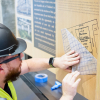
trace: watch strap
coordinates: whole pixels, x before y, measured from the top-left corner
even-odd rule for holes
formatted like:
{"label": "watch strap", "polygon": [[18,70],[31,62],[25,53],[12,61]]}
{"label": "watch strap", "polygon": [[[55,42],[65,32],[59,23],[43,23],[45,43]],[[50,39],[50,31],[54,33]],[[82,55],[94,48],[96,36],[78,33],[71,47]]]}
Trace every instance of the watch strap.
{"label": "watch strap", "polygon": [[54,68],[56,67],[53,66],[54,58],[55,57],[51,57],[49,60],[49,65]]}

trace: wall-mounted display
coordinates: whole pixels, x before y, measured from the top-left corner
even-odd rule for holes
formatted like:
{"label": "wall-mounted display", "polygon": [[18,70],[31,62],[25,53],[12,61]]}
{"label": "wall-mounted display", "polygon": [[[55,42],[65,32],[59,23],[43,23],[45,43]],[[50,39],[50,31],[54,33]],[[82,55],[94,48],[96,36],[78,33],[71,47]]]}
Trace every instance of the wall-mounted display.
{"label": "wall-mounted display", "polygon": [[18,14],[22,14],[27,16],[31,16],[31,0],[17,0],[17,12]]}
{"label": "wall-mounted display", "polygon": [[32,33],[31,26],[32,28],[31,23],[31,0],[16,0],[16,19],[17,25],[16,23],[17,27],[17,36],[23,38],[24,39],[32,42]]}
{"label": "wall-mounted display", "polygon": [[[18,2],[16,2],[16,29],[17,37],[21,37],[26,39],[24,40],[29,40],[32,42],[27,41],[27,48],[25,52],[27,54],[33,57],[34,58],[49,58],[53,56],[59,57],[63,55],[64,53],[63,38],[62,40],[61,29],[62,29],[66,28],[77,40],[81,44],[82,44],[96,59],[99,52],[97,52],[99,47],[98,42],[99,25],[99,20],[100,16],[99,12],[100,8],[99,1],[97,0],[48,0],[14,0]],[[81,79],[81,82],[78,87],[77,92],[84,96],[86,98],[90,100],[95,100],[95,93],[96,93],[100,94],[100,92],[95,92],[98,88],[100,90],[98,87],[100,85],[98,81],[99,77],[98,78],[99,74],[96,75],[80,75]],[[57,80],[62,81],[63,77],[67,74],[67,72],[63,70],[58,69],[55,71]],[[90,68],[91,70],[91,65],[87,65],[86,69],[84,65],[83,70],[85,69],[85,71]],[[73,39],[71,36],[70,41],[73,42],[72,46],[72,48],[75,43],[71,40]],[[76,48],[79,49],[80,45],[78,45]],[[100,67],[99,63],[97,63],[98,68]],[[96,68],[96,65],[93,65],[93,68]],[[97,82],[99,85],[95,86]],[[97,73],[99,73],[98,70],[97,68]],[[65,39],[67,37],[62,37]],[[66,42],[66,46],[67,44],[69,42]],[[80,56],[80,58],[82,57],[84,56]],[[83,62],[82,62],[82,63],[86,64]],[[98,99],[96,99],[96,100],[100,100]],[[27,36],[29,35],[30,37]],[[95,72],[96,74],[96,69]]]}
{"label": "wall-mounted display", "polygon": [[34,47],[35,47],[44,51],[54,56],[56,55],[56,42],[55,40],[56,36],[56,32],[55,32],[56,30],[55,25],[56,21],[55,20],[55,11],[56,7],[55,4],[55,0],[43,1],[45,0],[33,0],[33,15],[34,31]]}
{"label": "wall-mounted display", "polygon": [[17,21],[18,33],[19,37],[24,38],[22,39],[26,39],[32,41],[31,32],[31,20],[26,19],[18,17],[17,16]]}

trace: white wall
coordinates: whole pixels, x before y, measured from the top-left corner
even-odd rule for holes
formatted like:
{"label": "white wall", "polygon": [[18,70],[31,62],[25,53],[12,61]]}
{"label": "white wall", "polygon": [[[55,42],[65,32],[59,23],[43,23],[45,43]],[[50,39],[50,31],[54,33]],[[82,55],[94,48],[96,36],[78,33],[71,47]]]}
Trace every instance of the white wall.
{"label": "white wall", "polygon": [[3,23],[2,16],[2,11],[1,0],[0,1],[0,23]]}

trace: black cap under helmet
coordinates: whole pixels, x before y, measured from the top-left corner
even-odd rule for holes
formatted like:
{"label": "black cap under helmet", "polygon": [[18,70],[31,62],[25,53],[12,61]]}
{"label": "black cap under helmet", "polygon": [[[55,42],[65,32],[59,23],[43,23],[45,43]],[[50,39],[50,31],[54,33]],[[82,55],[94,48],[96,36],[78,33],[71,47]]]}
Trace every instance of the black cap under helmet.
{"label": "black cap under helmet", "polygon": [[7,27],[0,23],[0,57],[12,55],[18,54],[22,52],[26,49],[27,46],[25,41],[24,40],[20,38],[16,38],[12,32],[11,33],[10,29],[7,28]]}

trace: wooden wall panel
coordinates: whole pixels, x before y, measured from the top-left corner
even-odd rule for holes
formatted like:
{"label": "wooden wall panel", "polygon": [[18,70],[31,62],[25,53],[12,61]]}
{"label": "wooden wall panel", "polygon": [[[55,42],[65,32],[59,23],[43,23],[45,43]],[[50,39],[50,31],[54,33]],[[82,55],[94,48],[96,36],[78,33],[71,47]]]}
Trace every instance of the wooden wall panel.
{"label": "wooden wall panel", "polygon": [[[97,69],[96,82],[96,87],[95,96],[95,100],[100,100],[100,29],[98,32],[99,36],[98,37],[98,52],[97,65]],[[99,8],[99,29],[100,27],[100,6]],[[99,1],[99,7],[100,5],[100,0]]]}
{"label": "wooden wall panel", "polygon": [[[57,0],[57,4],[56,9],[57,9],[56,13],[57,27],[56,25],[57,39],[57,44],[56,48],[57,52],[56,51],[56,56],[62,56],[60,55],[64,54],[64,50],[62,45],[63,45],[61,37],[61,29],[67,28],[65,29],[67,29],[71,32],[78,28],[82,26],[83,24],[83,27],[88,27],[89,31],[88,33],[88,30],[84,30],[87,31],[85,32],[90,34],[90,38],[94,38],[93,32],[93,25],[95,25],[94,27],[96,30],[97,37],[96,35],[95,38],[95,44],[98,49],[98,35],[99,25],[98,27],[99,19],[99,0]],[[81,81],[78,87],[78,93],[79,93],[85,97],[90,100],[94,100],[95,96],[96,82],[96,75],[80,75]],[[56,78],[60,81],[62,81],[63,77],[68,73],[60,69],[57,71]],[[94,46],[93,51],[92,53],[89,46],[89,44],[87,50],[91,52],[93,56],[97,59],[97,51],[96,51]],[[76,35],[76,33],[73,33],[74,37],[78,39]],[[83,44],[80,40],[79,42],[84,46],[84,42]],[[98,100],[100,99],[95,99]]]}

